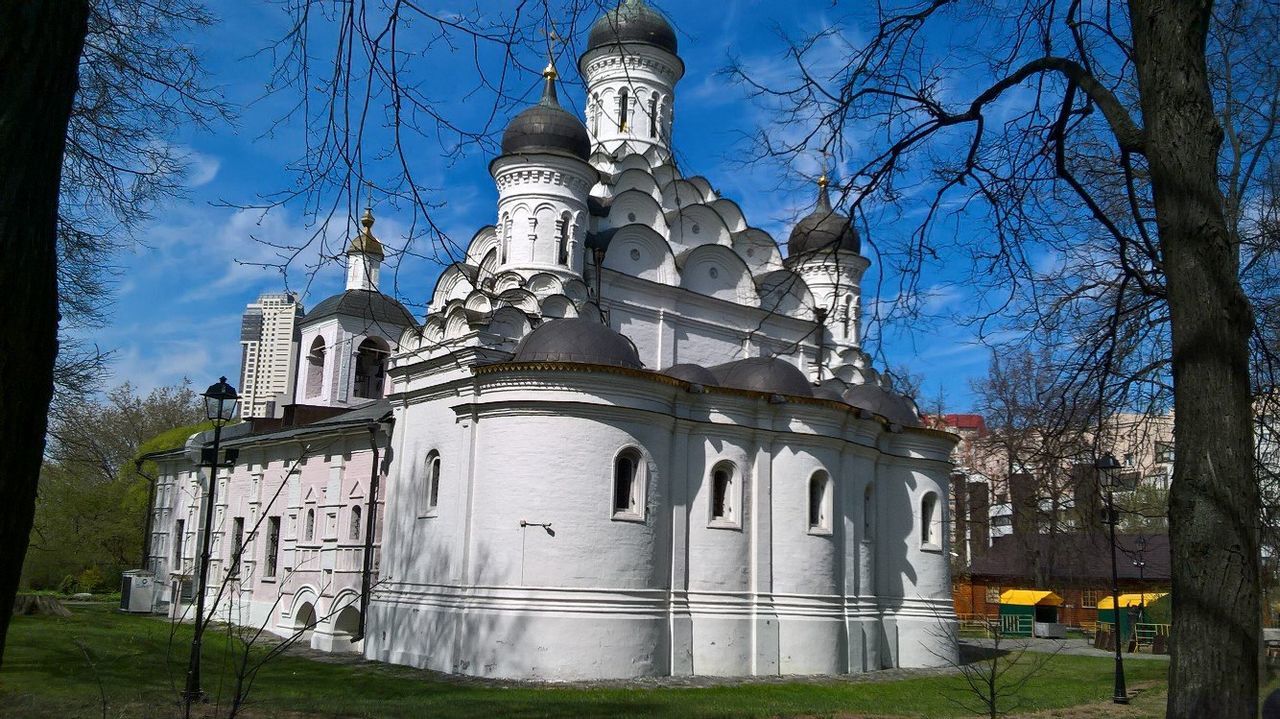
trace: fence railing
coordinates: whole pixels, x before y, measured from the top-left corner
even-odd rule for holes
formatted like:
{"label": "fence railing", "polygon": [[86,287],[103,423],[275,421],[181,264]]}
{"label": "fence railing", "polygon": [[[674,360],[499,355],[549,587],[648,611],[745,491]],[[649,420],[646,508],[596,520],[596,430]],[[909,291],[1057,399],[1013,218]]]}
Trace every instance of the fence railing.
{"label": "fence railing", "polygon": [[[1163,647],[1167,647],[1171,624],[1147,623],[1137,622],[1132,625],[1132,630],[1126,638],[1126,651],[1137,652],[1150,652],[1155,653],[1159,644],[1161,648],[1160,653],[1164,653]],[[1100,621],[1096,625],[1098,632],[1114,632],[1114,622]]]}
{"label": "fence railing", "polygon": [[1002,634],[1019,636],[1023,635],[1028,636],[1032,634],[1033,624],[1033,617],[1025,615],[1002,615],[1000,618],[1000,630]]}

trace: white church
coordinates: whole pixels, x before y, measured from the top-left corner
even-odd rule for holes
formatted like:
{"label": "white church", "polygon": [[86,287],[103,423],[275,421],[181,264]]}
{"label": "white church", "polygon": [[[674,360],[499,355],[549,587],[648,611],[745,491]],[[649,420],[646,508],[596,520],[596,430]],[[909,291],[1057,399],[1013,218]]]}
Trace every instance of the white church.
{"label": "white church", "polygon": [[[494,222],[476,232],[461,260],[442,271],[422,322],[377,287],[384,251],[369,211],[348,249],[347,289],[300,316],[283,414],[229,426],[222,443],[239,454],[216,478],[209,597],[218,618],[300,637],[317,649],[361,652],[366,658],[477,676],[554,680],[690,675],[831,674],[938,665],[955,658],[946,512],[953,435],[922,427],[915,404],[896,393],[860,347],[860,280],[869,265],[850,220],[831,206],[824,177],[811,212],[793,227],[784,249],[701,176],[684,177],[673,163],[670,143],[676,87],[684,71],[671,24],[640,0],[628,0],[596,22],[578,66],[587,91],[585,119],[559,106],[556,69],[547,67],[542,99],[510,121],[490,170],[499,193]],[[149,553],[170,613],[190,612],[190,578],[197,575],[206,474],[193,461],[210,437],[197,434],[184,450],[162,454]]]}

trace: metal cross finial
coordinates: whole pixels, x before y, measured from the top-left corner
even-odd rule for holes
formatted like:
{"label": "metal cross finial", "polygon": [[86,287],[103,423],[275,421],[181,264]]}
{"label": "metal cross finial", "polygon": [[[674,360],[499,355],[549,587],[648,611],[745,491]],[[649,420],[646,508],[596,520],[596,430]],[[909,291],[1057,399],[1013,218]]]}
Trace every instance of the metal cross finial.
{"label": "metal cross finial", "polygon": [[554,24],[548,16],[547,23],[547,27],[541,31],[546,38],[547,46],[547,59],[548,57],[547,71],[554,72],[555,45],[565,40],[556,32]]}

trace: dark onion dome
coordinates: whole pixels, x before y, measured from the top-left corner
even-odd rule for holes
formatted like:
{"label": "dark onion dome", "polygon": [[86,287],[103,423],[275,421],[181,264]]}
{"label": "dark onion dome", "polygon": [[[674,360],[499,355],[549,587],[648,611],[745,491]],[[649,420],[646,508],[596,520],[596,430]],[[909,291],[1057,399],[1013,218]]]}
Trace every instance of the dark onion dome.
{"label": "dark onion dome", "polygon": [[545,81],[543,96],[538,103],[520,113],[509,123],[504,132],[501,145],[503,155],[539,153],[557,154],[573,157],[585,162],[590,158],[591,144],[587,128],[578,117],[562,108],[558,103],[555,86],[557,74],[553,66],[549,64],[543,74]]}
{"label": "dark onion dome", "polygon": [[379,260],[384,259],[384,251],[381,244],[372,233],[371,229],[375,222],[371,207],[366,207],[365,212],[360,221],[362,229],[351,241],[345,254],[366,254]]}
{"label": "dark onion dome", "polygon": [[787,245],[789,258],[799,257],[804,254],[826,250],[842,250],[856,253],[860,253],[860,237],[849,218],[833,209],[830,202],[827,179],[825,174],[818,180],[819,190],[817,205],[814,211],[799,221],[791,232]]}
{"label": "dark onion dome", "polygon": [[583,318],[566,318],[548,321],[536,328],[516,346],[513,362],[564,362],[613,366],[637,369],[643,368],[636,349],[629,339],[605,325]]}
{"label": "dark onion dome", "polygon": [[410,312],[400,302],[377,291],[360,289],[353,289],[330,297],[322,301],[303,317],[300,326],[308,325],[328,317],[338,315],[361,318],[373,325],[404,327],[416,326],[416,322]]}
{"label": "dark onion dome", "polygon": [[678,44],[675,31],[663,16],[642,0],[623,0],[618,7],[603,14],[592,26],[589,32],[587,52],[602,47],[623,43],[641,43],[655,46],[677,55]]}
{"label": "dark onion dome", "polygon": [[872,382],[852,387],[844,395],[844,400],[855,407],[867,410],[884,417],[893,423],[905,426],[919,426],[920,422],[912,403],[906,397],[887,391]]}
{"label": "dark onion dome", "polygon": [[716,379],[715,385],[768,393],[808,397],[813,397],[812,387],[803,373],[793,365],[782,359],[766,357],[739,360],[711,367],[710,371]]}
{"label": "dark onion dome", "polygon": [[689,363],[680,363],[662,370],[662,374],[687,382],[704,385],[717,385],[718,381],[715,375],[708,369],[700,365]]}

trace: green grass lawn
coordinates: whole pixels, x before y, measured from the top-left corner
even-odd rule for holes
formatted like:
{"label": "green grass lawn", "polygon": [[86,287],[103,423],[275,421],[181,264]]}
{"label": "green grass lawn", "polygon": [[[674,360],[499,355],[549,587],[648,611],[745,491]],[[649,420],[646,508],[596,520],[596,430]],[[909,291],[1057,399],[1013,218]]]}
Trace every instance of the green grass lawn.
{"label": "green grass lawn", "polygon": [[[246,716],[257,718],[452,717],[495,719],[502,717],[764,717],[819,716],[948,717],[969,716],[947,698],[964,695],[959,676],[927,677],[888,682],[759,684],[706,688],[581,688],[516,685],[493,686],[443,680],[437,675],[392,665],[341,665],[282,655],[265,664],[251,692]],[[72,618],[14,617],[0,680],[0,716],[30,718],[104,717],[117,717],[175,717],[176,699],[184,679],[191,630],[151,618],[121,615],[108,606],[73,606]],[[1025,689],[1022,710],[1062,708],[1105,701],[1111,692],[1112,664],[1108,658],[1055,656]],[[228,670],[231,644],[225,632],[215,630],[206,637],[204,687],[224,702],[202,706],[200,716],[225,717],[233,673]],[[1126,666],[1130,684],[1162,689],[1167,663],[1135,660]]]}

